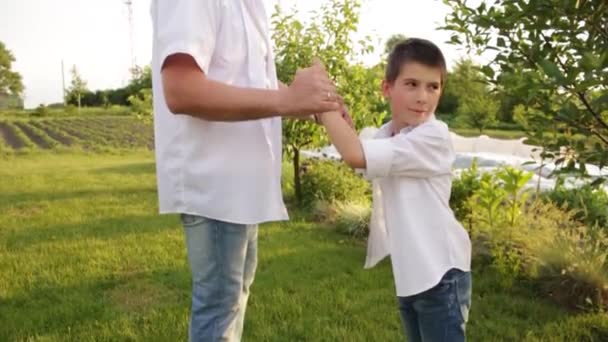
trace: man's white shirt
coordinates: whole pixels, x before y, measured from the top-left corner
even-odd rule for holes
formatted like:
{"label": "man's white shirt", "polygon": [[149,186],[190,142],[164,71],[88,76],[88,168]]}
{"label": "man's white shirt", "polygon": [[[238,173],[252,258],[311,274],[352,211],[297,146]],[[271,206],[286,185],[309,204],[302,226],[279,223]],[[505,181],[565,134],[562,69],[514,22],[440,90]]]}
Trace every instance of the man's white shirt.
{"label": "man's white shirt", "polygon": [[250,224],[287,219],[287,212],[283,202],[281,188],[282,135],[280,117],[240,122],[212,122],[184,115],[170,113],[163,95],[160,73],[161,67],[168,56],[178,53],[190,54],[209,79],[240,87],[278,89],[278,84],[270,40],[267,14],[262,0],[152,0],[151,11],[154,33],[152,69],[153,76],[155,144],[159,205],[160,213],[187,213],[234,223]]}

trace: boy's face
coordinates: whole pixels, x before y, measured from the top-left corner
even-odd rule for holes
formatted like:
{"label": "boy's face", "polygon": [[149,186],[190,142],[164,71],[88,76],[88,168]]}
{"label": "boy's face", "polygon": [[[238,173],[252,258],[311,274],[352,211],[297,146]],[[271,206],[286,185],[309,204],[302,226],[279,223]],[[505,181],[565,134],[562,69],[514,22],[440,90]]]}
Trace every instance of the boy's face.
{"label": "boy's face", "polygon": [[384,96],[389,102],[391,108],[393,121],[400,128],[407,126],[415,126],[427,120],[432,113],[434,113],[440,98],[442,85],[441,79],[442,73],[440,68],[428,66],[417,62],[407,62],[402,65],[397,79],[393,82],[384,81],[382,86]]}

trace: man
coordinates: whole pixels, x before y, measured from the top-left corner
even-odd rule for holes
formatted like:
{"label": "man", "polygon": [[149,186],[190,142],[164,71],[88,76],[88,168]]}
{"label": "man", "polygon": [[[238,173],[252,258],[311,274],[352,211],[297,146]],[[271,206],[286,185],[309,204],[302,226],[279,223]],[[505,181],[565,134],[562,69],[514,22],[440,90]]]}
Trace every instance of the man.
{"label": "man", "polygon": [[258,223],[288,219],[281,192],[281,116],[301,118],[317,113],[339,109],[337,91],[320,64],[298,71],[291,85],[279,87],[272,53],[266,12],[262,0],[153,0],[151,9],[154,31],[153,60],[153,81],[156,163],[160,213],[181,213],[192,277],[192,303],[189,335],[190,341],[237,341],[241,338],[246,305],[256,266]]}

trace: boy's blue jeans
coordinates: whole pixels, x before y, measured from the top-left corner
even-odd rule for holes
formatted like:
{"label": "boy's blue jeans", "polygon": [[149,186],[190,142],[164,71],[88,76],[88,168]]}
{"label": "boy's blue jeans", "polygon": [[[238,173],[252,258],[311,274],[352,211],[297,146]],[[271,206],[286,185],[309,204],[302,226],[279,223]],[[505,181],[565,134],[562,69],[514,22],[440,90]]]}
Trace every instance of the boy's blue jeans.
{"label": "boy's blue jeans", "polygon": [[472,281],[470,272],[465,272],[455,269],[450,269],[443,277],[438,285],[422,293],[406,297],[398,297],[399,308],[408,342],[456,342],[465,341],[465,328],[471,304]]}
{"label": "boy's blue jeans", "polygon": [[191,342],[206,341],[240,341],[242,335],[245,311],[249,294],[249,288],[253,281],[257,263],[257,238],[258,226],[228,223],[199,216],[182,214],[181,217],[185,232],[185,236],[188,258],[192,275],[192,300],[189,336]]}

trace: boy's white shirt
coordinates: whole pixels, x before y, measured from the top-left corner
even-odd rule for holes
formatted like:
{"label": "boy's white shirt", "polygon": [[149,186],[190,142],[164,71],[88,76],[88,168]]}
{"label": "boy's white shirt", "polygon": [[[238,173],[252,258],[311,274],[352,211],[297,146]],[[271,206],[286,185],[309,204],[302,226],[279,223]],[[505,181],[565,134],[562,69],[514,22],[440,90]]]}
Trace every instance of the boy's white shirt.
{"label": "boy's white shirt", "polygon": [[363,172],[366,177],[372,181],[373,193],[373,204],[365,268],[370,268],[390,254],[396,288],[397,296],[403,297],[420,293],[435,286],[449,269],[456,268],[470,272],[471,244],[467,233],[454,216],[449,206],[452,178],[452,164],[455,157],[447,125],[433,117],[415,128],[407,127],[391,138],[390,122],[380,128],[374,138],[361,141],[366,160],[366,168]]}

